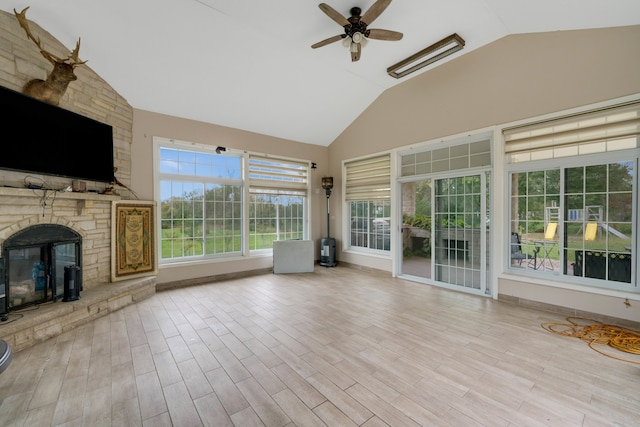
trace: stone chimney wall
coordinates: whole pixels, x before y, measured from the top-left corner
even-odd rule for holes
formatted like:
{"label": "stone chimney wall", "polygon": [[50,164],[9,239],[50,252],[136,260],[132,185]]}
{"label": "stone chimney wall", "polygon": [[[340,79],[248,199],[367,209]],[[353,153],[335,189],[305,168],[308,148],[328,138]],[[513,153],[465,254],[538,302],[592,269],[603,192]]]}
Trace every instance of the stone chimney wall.
{"label": "stone chimney wall", "polygon": [[[59,105],[63,108],[112,126],[114,138],[114,164],[117,169],[116,176],[118,181],[131,188],[131,151],[133,120],[133,108],[113,88],[91,69],[91,58],[83,56],[82,46],[79,53],[80,60],[89,60],[86,64],[76,67],[75,72],[78,79],[70,84]],[[0,11],[0,85],[16,91],[21,91],[23,86],[33,78],[44,79],[53,67],[40,53],[35,44],[27,38],[25,31],[20,27],[16,17],[11,13]],[[43,46],[54,54],[65,58],[75,46],[66,47],[39,25],[46,27],[46,23],[37,23],[29,20],[29,25],[34,36],[39,37]],[[0,186],[20,187],[24,185],[25,174],[10,171],[0,170]],[[71,184],[71,179],[39,175],[35,175],[39,178],[44,179],[50,188],[63,188]],[[87,189],[101,191],[105,189],[105,184],[87,182]],[[126,199],[130,198],[129,191],[121,187],[115,187],[116,192]],[[87,146],[87,158],[92,151]],[[20,144],[19,139],[10,142]]]}
{"label": "stone chimney wall", "polygon": [[[0,169],[0,247],[5,239],[14,233],[29,226],[41,223],[53,223],[67,226],[79,232],[83,239],[83,276],[85,289],[110,282],[111,250],[111,212],[113,200],[131,199],[128,189],[115,186],[116,195],[95,194],[104,190],[108,186],[104,183],[85,182],[90,193],[75,193],[25,189],[25,177],[45,180],[47,188],[62,189],[72,184],[72,180],[68,178],[22,173]],[[70,84],[58,107],[60,107],[113,126],[114,146],[114,163],[117,168],[116,178],[125,185],[131,188],[131,151],[133,120],[133,108],[106,82],[90,68],[92,58],[84,56],[81,47],[79,58],[89,62],[74,69],[78,79]],[[29,80],[36,78],[44,79],[53,67],[40,53],[35,44],[29,40],[14,14],[0,11],[0,85],[19,92]],[[58,56],[65,57],[70,51],[37,23],[29,20],[32,33],[39,38],[47,50]],[[20,144],[19,130],[11,129],[16,139],[4,138],[3,144]],[[87,147],[87,160],[91,158],[91,147]],[[9,134],[9,130],[5,128],[5,135]]]}

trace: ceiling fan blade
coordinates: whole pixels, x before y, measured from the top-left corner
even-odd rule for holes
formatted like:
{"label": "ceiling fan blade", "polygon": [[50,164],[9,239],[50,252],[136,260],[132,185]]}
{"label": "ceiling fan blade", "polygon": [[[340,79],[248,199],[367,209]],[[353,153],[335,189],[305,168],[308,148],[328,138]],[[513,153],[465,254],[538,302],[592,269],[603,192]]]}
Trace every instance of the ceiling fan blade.
{"label": "ceiling fan blade", "polygon": [[356,50],[350,49],[352,62],[355,62],[359,60],[360,59],[361,51],[361,44],[359,43],[352,43],[356,45]]}
{"label": "ceiling fan blade", "polygon": [[403,34],[399,32],[389,30],[379,29],[372,29],[367,31],[367,37],[373,39],[393,41],[401,40],[403,38]]}
{"label": "ceiling fan blade", "polygon": [[366,25],[370,25],[387,7],[391,2],[391,0],[377,0],[365,13],[360,19],[360,22],[362,22]]}
{"label": "ceiling fan blade", "polygon": [[346,34],[340,34],[342,35],[337,35],[326,39],[316,43],[311,46],[313,49],[320,47],[333,43],[342,39],[346,37]]}
{"label": "ceiling fan blade", "polygon": [[341,26],[346,26],[350,25],[349,21],[342,15],[326,3],[320,3],[319,8],[328,16]]}

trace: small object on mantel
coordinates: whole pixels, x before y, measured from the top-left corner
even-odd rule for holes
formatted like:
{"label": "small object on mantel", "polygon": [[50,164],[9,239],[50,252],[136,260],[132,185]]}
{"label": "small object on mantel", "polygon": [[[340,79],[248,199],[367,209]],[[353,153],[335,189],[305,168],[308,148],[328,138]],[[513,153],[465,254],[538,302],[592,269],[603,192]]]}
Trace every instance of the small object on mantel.
{"label": "small object on mantel", "polygon": [[81,192],[83,193],[87,191],[86,185],[86,181],[77,180],[73,180],[72,183],[72,191],[75,192]]}
{"label": "small object on mantel", "polygon": [[113,186],[106,187],[103,194],[106,195],[117,195],[117,193],[114,188]]}

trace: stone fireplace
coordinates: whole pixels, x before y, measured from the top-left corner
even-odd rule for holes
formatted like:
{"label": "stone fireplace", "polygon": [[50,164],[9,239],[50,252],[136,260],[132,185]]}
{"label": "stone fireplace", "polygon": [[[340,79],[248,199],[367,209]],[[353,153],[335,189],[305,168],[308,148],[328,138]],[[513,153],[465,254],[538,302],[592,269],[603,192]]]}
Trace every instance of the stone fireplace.
{"label": "stone fireplace", "polygon": [[[122,199],[118,196],[93,193],[79,193],[37,189],[0,187],[0,253],[6,266],[6,258],[15,253],[17,264],[9,264],[9,275],[18,272],[14,279],[16,286],[25,288],[12,295],[5,292],[13,306],[8,311],[9,321],[0,323],[0,338],[9,343],[14,351],[19,351],[85,323],[155,294],[155,276],[111,282],[112,203]],[[64,281],[65,267],[75,264],[80,268],[82,292],[80,299],[65,302],[61,285]],[[32,304],[39,304],[39,310],[20,309]],[[30,292],[31,300],[23,299],[22,294]],[[7,289],[13,283],[4,283]]]}
{"label": "stone fireplace", "polygon": [[40,234],[49,239],[52,235],[45,236],[44,233],[52,234],[61,231],[66,239],[82,241],[77,261],[81,262],[83,287],[89,289],[110,282],[111,236],[111,210],[113,201],[120,200],[119,196],[85,193],[62,192],[50,190],[38,190],[0,187],[0,245],[5,253],[5,243],[12,245],[12,236],[23,240],[36,238],[33,234],[30,238],[27,230],[37,227],[31,230],[40,230]]}
{"label": "stone fireplace", "polygon": [[65,267],[75,265],[79,270],[79,285],[87,289],[110,282],[111,232],[111,203],[120,197],[90,193],[76,193],[37,189],[9,188],[0,188],[0,252],[5,272],[5,300],[0,302],[0,313],[4,313],[30,305],[44,303],[62,298],[64,281]]}

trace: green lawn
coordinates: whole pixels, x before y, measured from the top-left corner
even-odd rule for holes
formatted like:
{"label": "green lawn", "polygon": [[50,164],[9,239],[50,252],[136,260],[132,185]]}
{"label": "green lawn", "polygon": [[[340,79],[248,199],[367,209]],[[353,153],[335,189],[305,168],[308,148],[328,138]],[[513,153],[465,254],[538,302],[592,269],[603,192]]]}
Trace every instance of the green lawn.
{"label": "green lawn", "polygon": [[[173,258],[185,256],[202,256],[205,252],[200,238],[191,239],[187,236],[183,236],[180,232],[175,230],[162,230],[162,258]],[[209,236],[205,239],[206,249],[206,254],[210,255],[224,253],[241,252],[241,236],[230,234],[227,236],[223,235]],[[268,232],[260,234],[251,234],[249,240],[250,250],[269,249],[273,247],[273,241],[277,240],[276,233]],[[296,238],[303,238],[301,235]]]}

